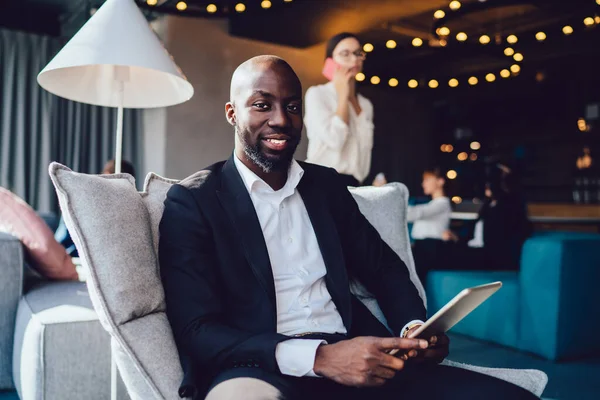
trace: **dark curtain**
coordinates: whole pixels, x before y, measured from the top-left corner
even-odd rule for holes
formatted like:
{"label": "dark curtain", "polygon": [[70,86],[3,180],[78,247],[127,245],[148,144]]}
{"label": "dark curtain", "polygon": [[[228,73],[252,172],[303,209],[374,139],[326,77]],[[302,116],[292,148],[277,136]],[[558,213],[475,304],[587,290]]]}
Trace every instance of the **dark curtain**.
{"label": "dark curtain", "polygon": [[[114,157],[117,109],[95,106],[69,101],[48,93],[37,84],[37,75],[66,42],[62,39],[0,29],[0,185],[16,193],[35,209],[41,211],[57,211],[58,203],[47,171],[50,161],[57,161],[76,171],[86,173],[99,173],[106,161]],[[123,159],[132,162],[138,172],[142,172],[143,154],[142,110],[129,110],[124,111]]]}

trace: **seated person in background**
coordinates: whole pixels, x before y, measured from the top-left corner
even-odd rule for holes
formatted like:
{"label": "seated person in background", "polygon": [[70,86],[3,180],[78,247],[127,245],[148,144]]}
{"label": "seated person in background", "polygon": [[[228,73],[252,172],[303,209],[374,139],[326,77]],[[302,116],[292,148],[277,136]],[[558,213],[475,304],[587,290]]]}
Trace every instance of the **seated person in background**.
{"label": "seated person in background", "polygon": [[[54,235],[56,241],[60,243],[71,257],[78,257],[78,252],[68,231],[62,216],[60,217],[59,224]],[[135,179],[135,170],[132,164],[128,161],[122,160],[121,165],[121,172],[131,174]],[[115,160],[112,159],[107,161],[103,168],[101,174],[115,174]]]}
{"label": "seated person in background", "polygon": [[[181,397],[197,393],[193,398],[213,400],[338,399],[531,399],[535,396],[515,385],[467,370],[437,365],[447,355],[449,340],[444,333],[420,340],[403,338],[425,318],[424,306],[403,262],[361,213],[341,176],[333,169],[293,160],[302,132],[302,90],[299,78],[286,61],[274,56],[261,56],[250,59],[237,68],[232,77],[229,102],[225,105],[226,117],[234,129],[235,147],[230,158],[200,171],[169,188],[160,227],[159,256],[166,301],[166,311],[185,370]],[[394,334],[389,332],[350,291],[348,278],[355,274],[376,297]],[[401,358],[387,354],[393,348],[403,349]]]}
{"label": "seated person in background", "polygon": [[518,270],[519,266],[521,249],[524,242],[531,233],[531,226],[528,219],[526,203],[518,187],[517,178],[508,166],[498,164],[494,169],[486,184],[485,195],[485,200],[477,219],[466,237],[462,238],[449,231],[445,233],[444,238],[456,242],[457,246],[453,246],[451,258],[452,269],[478,270]]}
{"label": "seated person in background", "polygon": [[452,210],[450,200],[445,194],[444,190],[445,180],[439,168],[431,168],[424,171],[422,186],[424,193],[432,198],[430,202],[421,205],[409,206],[407,216],[408,222],[413,222],[411,235],[415,241],[413,252],[417,274],[424,285],[428,270],[436,269],[444,258],[447,245],[445,241],[444,234],[449,228]]}
{"label": "seated person in background", "polygon": [[384,173],[380,172],[375,177],[372,183],[372,186],[379,187],[386,185],[388,183]]}

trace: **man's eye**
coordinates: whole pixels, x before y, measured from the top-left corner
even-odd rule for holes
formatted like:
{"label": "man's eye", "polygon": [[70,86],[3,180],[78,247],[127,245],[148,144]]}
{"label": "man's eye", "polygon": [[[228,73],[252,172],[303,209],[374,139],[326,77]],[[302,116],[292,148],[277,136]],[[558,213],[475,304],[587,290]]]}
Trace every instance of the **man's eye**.
{"label": "man's eye", "polygon": [[288,110],[293,113],[299,113],[300,111],[300,107],[301,106],[292,104],[288,106]]}
{"label": "man's eye", "polygon": [[267,103],[261,102],[256,102],[258,103],[254,103],[253,106],[262,110],[268,109],[269,105]]}

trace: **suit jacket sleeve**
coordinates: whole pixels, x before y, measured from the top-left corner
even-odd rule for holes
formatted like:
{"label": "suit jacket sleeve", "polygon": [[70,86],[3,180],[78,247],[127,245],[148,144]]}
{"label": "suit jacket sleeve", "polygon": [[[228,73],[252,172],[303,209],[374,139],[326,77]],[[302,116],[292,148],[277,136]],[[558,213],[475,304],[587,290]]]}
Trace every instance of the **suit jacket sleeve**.
{"label": "suit jacket sleeve", "polygon": [[247,366],[258,367],[275,372],[279,371],[275,356],[276,345],[287,337],[274,332],[258,334],[237,329],[227,326],[221,299],[224,292],[220,280],[212,231],[196,200],[189,189],[180,185],[174,185],[168,192],[163,216],[160,225],[159,255],[162,279],[165,291],[168,318],[172,327],[175,339],[181,353],[189,356],[194,364],[204,370],[214,371],[239,366]]}
{"label": "suit jacket sleeve", "polygon": [[333,191],[331,198],[336,199],[332,207],[338,221],[338,226],[342,227],[340,234],[347,264],[350,274],[358,278],[370,292],[374,294],[394,334],[399,335],[405,324],[414,320],[425,320],[426,314],[423,302],[410,278],[407,267],[401,259],[381,238],[379,234],[360,211],[356,202],[346,187],[341,182],[336,172],[331,187]]}

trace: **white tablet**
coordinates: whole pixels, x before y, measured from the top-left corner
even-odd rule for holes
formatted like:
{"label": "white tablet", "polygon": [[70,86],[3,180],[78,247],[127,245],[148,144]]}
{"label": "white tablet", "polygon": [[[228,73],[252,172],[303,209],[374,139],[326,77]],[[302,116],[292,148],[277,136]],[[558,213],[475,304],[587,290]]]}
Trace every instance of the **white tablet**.
{"label": "white tablet", "polygon": [[[446,332],[450,329],[502,287],[502,282],[498,282],[491,283],[464,289],[416,330],[409,335],[410,339],[420,337],[426,339],[440,332]],[[396,354],[398,350],[391,350],[390,355]]]}

